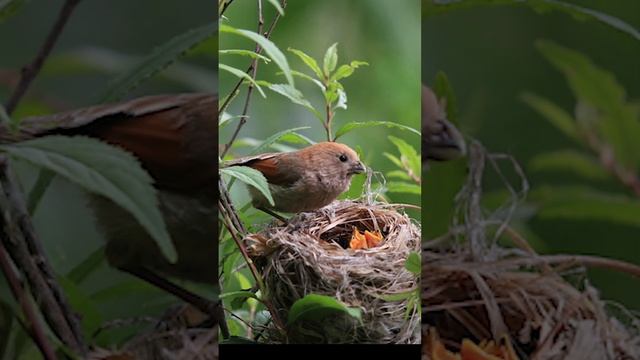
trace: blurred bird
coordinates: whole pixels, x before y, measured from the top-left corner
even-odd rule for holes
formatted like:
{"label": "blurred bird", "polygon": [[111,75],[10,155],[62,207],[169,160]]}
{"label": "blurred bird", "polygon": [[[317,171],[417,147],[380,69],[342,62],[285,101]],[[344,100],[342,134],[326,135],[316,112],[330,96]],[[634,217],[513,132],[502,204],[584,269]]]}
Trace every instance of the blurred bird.
{"label": "blurred bird", "polygon": [[154,240],[132,215],[108,199],[92,195],[90,203],[96,214],[99,226],[107,240],[106,253],[110,265],[135,275],[187,301],[205,313],[212,314],[215,307],[213,303],[170,282],[154,272],[213,285],[217,283],[216,214],[215,208],[217,192],[214,185],[217,174],[214,164],[217,152],[217,94],[180,94],[143,97],[126,102],[96,106],[50,115],[27,118],[21,121],[20,130],[17,134],[0,127],[0,140],[12,142],[48,135],[82,135],[101,139],[134,154],[152,177],[158,192],[159,206],[178,255],[177,261],[173,264],[165,257]]}
{"label": "blurred bird", "polygon": [[254,207],[280,218],[272,213],[271,210],[293,213],[315,210],[329,204],[349,188],[353,174],[361,174],[366,170],[354,150],[343,144],[332,142],[321,142],[293,152],[267,153],[238,159],[225,163],[224,167],[235,166],[248,166],[261,172],[267,180],[275,205],[270,205],[266,198],[255,187],[249,187],[250,193]]}
{"label": "blurred bird", "polygon": [[436,96],[431,89],[423,85],[422,88],[422,141],[425,158],[431,160],[440,161],[451,160],[465,155],[466,151],[466,146],[463,137],[456,127],[447,120],[445,111],[442,104],[437,100]]}

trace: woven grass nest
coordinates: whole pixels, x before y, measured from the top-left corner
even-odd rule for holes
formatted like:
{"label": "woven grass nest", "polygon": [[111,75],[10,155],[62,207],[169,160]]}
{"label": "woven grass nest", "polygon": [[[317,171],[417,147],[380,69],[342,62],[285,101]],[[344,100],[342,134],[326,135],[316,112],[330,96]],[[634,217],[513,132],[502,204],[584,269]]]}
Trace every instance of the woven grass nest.
{"label": "woven grass nest", "polygon": [[[569,359],[573,360],[640,359],[640,320],[636,315],[619,305],[601,300],[597,290],[588,281],[586,267],[602,267],[640,277],[640,267],[617,260],[584,255],[542,255],[535,252],[523,237],[508,225],[510,216],[528,187],[522,171],[512,158],[499,154],[488,154],[480,144],[473,142],[470,148],[469,175],[467,183],[457,197],[458,217],[448,234],[424,243],[422,250],[422,326],[423,359],[433,360],[456,359],[514,360],[518,359],[557,360]],[[509,160],[523,180],[522,191],[517,191],[507,184],[508,191],[514,195],[511,203],[492,213],[481,207],[482,185],[485,163],[489,163],[500,173],[496,160]],[[512,242],[509,246],[495,242],[499,237]]]}
{"label": "woven grass nest", "polygon": [[[298,214],[289,220],[286,226],[273,223],[259,233],[248,236],[245,240],[251,255],[261,269],[270,298],[282,319],[287,319],[287,312],[295,301],[309,294],[327,295],[335,298],[350,307],[360,308],[362,313],[362,323],[344,314],[331,315],[320,321],[301,322],[284,335],[275,331],[268,331],[266,342],[280,343],[420,343],[420,315],[417,302],[406,299],[398,301],[384,301],[385,296],[416,290],[419,285],[419,279],[405,268],[405,262],[411,252],[419,252],[421,239],[419,226],[406,215],[398,211],[396,206],[388,204],[368,204],[352,201],[335,201],[329,205],[316,211]],[[385,240],[376,247],[356,250],[347,248],[355,226],[360,231],[380,231]]]}
{"label": "woven grass nest", "polygon": [[[628,312],[623,318],[624,311],[618,311],[619,319],[612,317],[605,304],[599,297],[597,290],[588,283],[584,269],[576,266],[582,258],[567,256],[562,257],[526,255],[505,257],[488,262],[472,262],[463,252],[424,250],[423,251],[422,297],[424,359],[440,360],[449,358],[436,355],[439,342],[455,353],[459,351],[463,339],[470,339],[476,343],[489,340],[508,343],[513,349],[517,359],[591,359],[595,360],[614,359],[640,359],[639,321]],[[513,359],[508,357],[490,359]]]}

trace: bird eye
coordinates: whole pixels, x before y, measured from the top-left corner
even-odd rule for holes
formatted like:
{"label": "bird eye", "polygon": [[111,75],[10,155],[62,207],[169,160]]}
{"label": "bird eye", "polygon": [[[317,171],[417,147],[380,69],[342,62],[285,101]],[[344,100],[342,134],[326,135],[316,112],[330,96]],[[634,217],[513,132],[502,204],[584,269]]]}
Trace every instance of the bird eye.
{"label": "bird eye", "polygon": [[342,162],[346,162],[348,159],[346,155],[344,154],[340,154],[339,156],[339,160]]}

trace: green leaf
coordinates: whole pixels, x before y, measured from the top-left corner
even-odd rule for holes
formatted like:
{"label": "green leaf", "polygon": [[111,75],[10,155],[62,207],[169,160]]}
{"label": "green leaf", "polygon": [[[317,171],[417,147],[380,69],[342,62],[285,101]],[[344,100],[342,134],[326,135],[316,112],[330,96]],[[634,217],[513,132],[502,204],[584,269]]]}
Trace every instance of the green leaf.
{"label": "green leaf", "polygon": [[557,218],[579,220],[595,220],[635,226],[640,226],[640,200],[621,195],[602,192],[587,187],[571,186],[542,186],[531,192],[531,198],[540,204],[539,217],[544,218]]}
{"label": "green leaf", "polygon": [[52,180],[54,179],[55,175],[54,173],[46,169],[40,169],[37,180],[30,191],[28,196],[27,207],[29,214],[34,215],[40,202]]}
{"label": "green leaf", "polygon": [[252,168],[244,166],[234,166],[220,169],[220,172],[235,178],[249,185],[254,187],[260,191],[265,197],[271,205],[274,205],[274,201],[272,197],[271,193],[269,189],[267,180],[261,172]]}
{"label": "green leaf", "polygon": [[394,155],[386,152],[384,152],[383,155],[389,159],[391,161],[398,167],[403,169],[403,165],[400,159]]}
{"label": "green leaf", "polygon": [[254,292],[250,291],[242,290],[237,291],[233,291],[222,294],[218,297],[225,300],[231,304],[232,309],[239,309],[250,299],[255,299],[250,301],[255,302],[255,300],[259,300],[258,296]]}
{"label": "green leaf", "polygon": [[312,145],[316,143],[316,142],[306,136],[303,135],[296,132],[291,132],[293,133],[288,133],[281,136],[279,140],[280,142],[284,142],[296,144]]}
{"label": "green leaf", "polygon": [[419,276],[421,273],[421,262],[420,255],[416,252],[411,252],[405,262],[405,268],[409,271],[415,275]]}
{"label": "green leaf", "polygon": [[640,164],[640,144],[637,140],[640,136],[640,124],[636,108],[627,104],[625,90],[616,80],[613,74],[596,66],[590,59],[580,53],[548,41],[538,41],[537,46],[543,55],[557,68],[564,73],[572,90],[580,102],[584,102],[602,113],[597,122],[598,127],[606,143],[612,146],[617,160],[634,172]]}
{"label": "green leaf", "polygon": [[166,228],[163,217],[158,207],[158,202],[152,179],[142,167],[134,156],[119,148],[91,138],[80,136],[69,137],[65,136],[47,136],[0,147],[14,158],[26,161],[42,168],[48,169],[91,192],[104,196],[131,213],[156,242],[169,261],[174,262],[177,257],[175,249]]}
{"label": "green leaf", "polygon": [[252,298],[258,300],[257,296],[254,292],[250,291],[246,291],[242,290],[243,291],[233,291],[225,293],[219,295],[219,298],[223,299],[230,300],[238,298],[246,299],[247,298]]}
{"label": "green leaf", "polygon": [[223,111],[220,117],[219,118],[219,124],[218,122],[219,129],[222,129],[232,121],[238,119],[240,119],[244,116],[240,115],[232,116],[232,115],[228,113]]}
{"label": "green leaf", "polygon": [[298,56],[316,75],[318,79],[322,79],[323,78],[323,74],[315,59],[300,50],[292,48],[288,48],[288,50]]}
{"label": "green leaf", "polygon": [[318,80],[306,74],[296,71],[292,71],[292,74],[295,76],[308,80],[312,82],[320,88],[322,92],[325,92],[326,89],[324,85]]}
{"label": "green leaf", "polygon": [[272,135],[266,139],[257,147],[250,152],[250,155],[258,154],[264,152],[269,146],[277,141],[287,134],[292,134],[300,130],[308,129],[311,127],[296,127],[298,128],[287,129],[276,133]]}
{"label": "green leaf", "polygon": [[403,301],[415,295],[416,289],[411,289],[413,290],[410,290],[398,293],[386,294],[379,294],[373,295],[376,297],[388,302],[392,302]]}
{"label": "green leaf", "polygon": [[436,77],[432,88],[434,92],[437,96],[438,101],[444,98],[446,102],[445,112],[446,110],[447,119],[455,125],[459,125],[458,119],[457,106],[457,102],[454,91],[445,73],[440,70],[436,75]]}
{"label": "green leaf", "polygon": [[391,181],[386,184],[387,190],[388,192],[397,193],[405,193],[421,195],[421,186],[416,184],[401,182]]}
{"label": "green leaf", "polygon": [[[114,77],[127,71],[140,62],[144,56],[128,55],[116,50],[90,46],[53,55],[47,61],[42,70],[42,77],[57,76],[73,76],[77,75],[90,76],[100,73]],[[174,83],[181,87],[198,92],[217,92],[217,84],[210,80],[215,77],[214,69],[206,69],[198,65],[176,62],[155,75],[155,79]],[[195,50],[199,45],[193,50],[189,50],[189,55],[195,55]],[[211,40],[205,40],[202,44]]]}
{"label": "green leaf", "polygon": [[331,73],[335,70],[337,63],[338,59],[337,48],[337,43],[333,43],[327,50],[325,54],[323,63],[324,77],[329,78]]}
{"label": "green leaf", "polygon": [[358,67],[362,66],[366,66],[370,65],[366,62],[360,61],[353,61],[349,64],[345,64],[340,66],[336,72],[331,76],[330,81],[337,81],[347,77],[351,76]]}
{"label": "green leaf", "polygon": [[322,117],[320,114],[303,95],[300,91],[290,85],[286,84],[273,84],[269,86],[270,91],[271,90],[286,97],[296,104],[301,105],[307,109],[311,112],[322,122]]}
{"label": "green leaf", "polygon": [[79,287],[72,281],[63,276],[57,276],[58,283],[60,284],[67,298],[72,309],[81,314],[82,327],[86,336],[91,336],[95,331],[99,329],[103,322],[102,314],[98,308],[98,304]]}
{"label": "green leaf", "polygon": [[105,247],[106,246],[102,245],[92,252],[82,261],[71,269],[67,274],[67,278],[77,284],[81,283],[91,274],[104,262],[105,258]]}
{"label": "green leaf", "polygon": [[263,98],[266,98],[266,96],[262,89],[258,84],[250,75],[243,71],[239,69],[229,66],[225,64],[219,63],[218,67],[220,68],[218,69],[224,70],[236,76],[236,77],[244,79],[252,84],[259,91]]}
{"label": "green leaf", "polygon": [[564,110],[550,101],[536,95],[528,93],[524,93],[521,97],[524,102],[531,107],[558,129],[571,138],[577,141],[581,141],[579,130],[576,123],[569,113]]}
{"label": "green leaf", "polygon": [[278,0],[267,0],[276,10],[281,16],[284,16],[284,11],[281,5]]}
{"label": "green leaf", "polygon": [[397,123],[386,121],[369,121],[367,122],[350,122],[343,125],[336,133],[334,140],[335,140],[349,132],[358,129],[367,128],[372,127],[383,126],[391,128],[396,128],[409,131],[421,137],[421,132],[417,130],[408,126]]}
{"label": "green leaf", "polygon": [[102,98],[102,103],[113,101],[119,99],[132,89],[148,78],[165,69],[183,55],[190,49],[209,38],[217,33],[218,29],[217,21],[210,24],[199,27],[188,31],[169,40],[169,41],[157,48],[150,54],[144,58],[135,66],[115,78],[110,85]]}
{"label": "green leaf", "polygon": [[553,10],[563,12],[580,21],[589,20],[598,21],[634,37],[635,39],[640,40],[640,32],[632,26],[616,17],[588,8],[569,3],[564,1],[552,0],[530,0],[526,1],[506,0],[467,0],[463,1],[455,0],[442,0],[437,2],[433,1],[428,1],[423,4],[422,11],[424,18],[431,16],[449,12],[455,10],[479,6],[491,6],[493,7],[501,5],[522,6],[527,6],[540,13],[548,12]]}
{"label": "green leaf", "polygon": [[290,86],[294,88],[294,81],[287,59],[277,46],[271,41],[263,36],[252,31],[241,29],[237,29],[227,25],[223,24],[219,28],[220,32],[236,34],[247,38],[257,43],[283,72]]}
{"label": "green leaf", "polygon": [[345,304],[332,297],[315,294],[309,294],[295,302],[290,308],[288,316],[287,324],[290,325],[302,320],[317,320],[322,318],[329,314],[336,313],[343,313],[361,321],[362,313],[360,308],[347,307]]}
{"label": "green leaf", "polygon": [[250,50],[240,49],[228,49],[224,50],[219,50],[219,54],[224,55],[237,55],[246,56],[250,57],[254,59],[259,59],[263,61],[264,63],[268,63],[272,60],[267,57]]}
{"label": "green leaf", "polygon": [[403,165],[403,168],[410,170],[414,175],[418,176],[421,172],[421,157],[413,147],[403,140],[399,138],[392,136],[388,136],[389,140],[396,146],[401,155],[400,159]]}
{"label": "green leaf", "polygon": [[[405,171],[399,170],[394,170],[387,172],[386,175],[389,178],[396,178],[409,181],[411,180],[411,178]],[[398,158],[394,158],[397,159],[399,164],[401,165]],[[393,160],[395,164],[395,162],[393,159],[392,162]]]}
{"label": "green leaf", "polygon": [[536,155],[531,161],[530,166],[533,171],[568,171],[583,177],[590,179],[603,180],[611,177],[608,173],[600,164],[597,159],[587,154],[573,150],[562,150]]}
{"label": "green leaf", "polygon": [[227,339],[223,339],[220,343],[221,344],[259,344],[259,343],[250,339],[244,337],[236,336],[231,336]]}

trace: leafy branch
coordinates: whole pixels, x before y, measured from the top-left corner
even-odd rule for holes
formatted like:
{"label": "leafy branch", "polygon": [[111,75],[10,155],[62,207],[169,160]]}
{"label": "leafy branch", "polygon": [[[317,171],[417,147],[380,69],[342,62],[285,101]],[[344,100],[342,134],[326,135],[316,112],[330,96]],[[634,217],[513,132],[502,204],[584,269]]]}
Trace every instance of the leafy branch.
{"label": "leafy branch", "polygon": [[[563,73],[577,101],[575,113],[571,114],[551,101],[537,95],[526,93],[522,96],[523,101],[569,138],[587,150],[563,149],[538,155],[531,161],[531,166],[537,171],[571,171],[584,178],[592,180],[614,179],[629,189],[636,197],[640,199],[640,144],[637,140],[640,136],[640,109],[626,98],[626,92],[611,73],[597,66],[583,54],[548,41],[537,42],[538,49],[551,64]],[[563,187],[545,186],[534,194],[545,203],[541,211],[542,216],[607,219],[618,222],[640,225],[640,202],[618,194],[608,194],[582,186],[567,186]]]}

